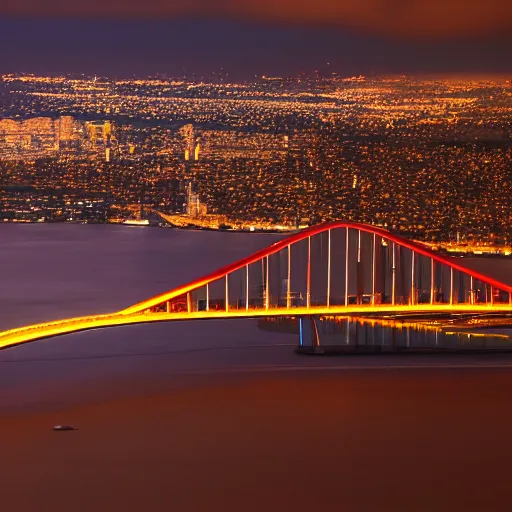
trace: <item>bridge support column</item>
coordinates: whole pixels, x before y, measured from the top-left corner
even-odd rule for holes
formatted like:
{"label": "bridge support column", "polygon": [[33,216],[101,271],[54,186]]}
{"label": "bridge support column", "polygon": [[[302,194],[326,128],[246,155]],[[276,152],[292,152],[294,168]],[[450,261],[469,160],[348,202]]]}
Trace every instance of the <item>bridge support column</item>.
{"label": "bridge support column", "polygon": [[364,276],[364,266],[362,260],[361,253],[362,247],[361,234],[361,230],[358,230],[357,256],[356,273],[356,304],[363,304],[364,286],[365,281]]}
{"label": "bridge support column", "polygon": [[375,298],[376,290],[376,275],[377,257],[376,240],[376,236],[374,232],[373,236],[372,251],[372,297],[371,301],[372,305],[376,305],[376,296]]}
{"label": "bridge support column", "polygon": [[434,306],[435,300],[435,263],[433,258],[431,258],[431,268],[430,283],[431,281],[430,288],[430,304]]}
{"label": "bridge support column", "polygon": [[246,265],[246,276],[245,301],[245,305],[246,313],[249,309],[249,265]]}
{"label": "bridge support column", "polygon": [[308,250],[307,271],[307,284],[306,301],[306,305],[308,309],[311,305],[311,237],[308,237]]}
{"label": "bridge support column", "polygon": [[413,305],[415,304],[415,289],[416,291],[415,282],[415,255],[414,251],[411,251],[411,281],[410,300],[410,304]]}
{"label": "bridge support column", "polygon": [[320,348],[320,342],[318,328],[318,317],[315,315],[306,315],[298,318],[299,322],[299,346],[296,351],[308,353],[324,353]]}
{"label": "bridge support column", "polygon": [[270,288],[269,271],[269,256],[267,255],[265,259],[266,265],[265,264],[266,269],[265,280],[265,309],[268,310],[270,306],[270,293],[269,286]]}
{"label": "bridge support column", "polygon": [[327,307],[330,307],[331,282],[331,229],[329,229],[328,232],[328,253],[327,274],[327,294],[326,303]]}
{"label": "bridge support column", "polygon": [[347,307],[349,304],[349,297],[348,299],[349,291],[349,229],[347,226],[346,231],[345,256],[345,306]]}
{"label": "bridge support column", "polygon": [[450,305],[453,305],[454,303],[454,272],[453,267],[450,267],[450,297],[449,301]]}
{"label": "bridge support column", "polygon": [[291,247],[292,246],[288,245],[287,254],[288,259],[287,264],[287,288],[286,305],[287,309],[290,309],[291,305]]}
{"label": "bridge support column", "polygon": [[226,274],[225,281],[225,308],[226,312],[229,312],[229,274]]}
{"label": "bridge support column", "polygon": [[394,307],[396,300],[396,253],[395,244],[393,241],[392,246],[392,292],[391,303]]}

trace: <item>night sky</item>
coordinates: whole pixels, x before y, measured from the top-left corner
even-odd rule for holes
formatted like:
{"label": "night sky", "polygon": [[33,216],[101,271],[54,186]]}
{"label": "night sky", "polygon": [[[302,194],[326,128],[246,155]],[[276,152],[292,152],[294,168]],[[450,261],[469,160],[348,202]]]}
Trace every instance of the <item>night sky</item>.
{"label": "night sky", "polygon": [[512,74],[512,2],[505,0],[362,0],[350,2],[341,0],[317,0],[313,2],[281,0],[236,1],[230,0],[189,0],[185,2],[157,0],[89,0],[85,3],[66,0],[19,0],[0,7],[0,72],[60,73],[69,72],[116,76],[145,76],[160,73],[172,76],[194,75],[198,78],[224,69],[233,80],[250,79],[254,74],[292,75],[302,71],[338,72],[344,75],[380,73],[477,74]]}

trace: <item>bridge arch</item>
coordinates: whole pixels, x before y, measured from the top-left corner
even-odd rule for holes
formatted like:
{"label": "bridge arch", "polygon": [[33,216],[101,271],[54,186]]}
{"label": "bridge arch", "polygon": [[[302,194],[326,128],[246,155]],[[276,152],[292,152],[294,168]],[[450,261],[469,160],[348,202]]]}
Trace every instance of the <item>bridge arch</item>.
{"label": "bridge arch", "polygon": [[[311,227],[279,241],[247,257],[232,263],[190,283],[141,302],[119,312],[126,315],[161,309],[165,304],[170,313],[174,309],[191,312],[200,305],[209,311],[212,304],[230,309],[240,310],[240,298],[246,310],[250,310],[252,305],[262,304],[267,309],[286,305],[289,310],[298,302],[303,306],[348,306],[354,303],[370,303],[374,306],[387,303],[417,305],[428,301],[430,305],[441,304],[512,304],[512,287],[461,265],[456,259],[435,252],[423,245],[406,239],[379,227],[351,222],[336,221]],[[324,297],[313,297],[315,259],[312,255],[312,245],[324,236]],[[304,248],[306,265],[302,270],[305,278],[305,289],[298,291],[293,288],[294,275],[291,249],[302,242],[308,243]],[[231,279],[239,271],[246,272],[241,277],[244,293],[235,304],[230,296]],[[252,290],[250,268],[262,263],[260,297],[255,297]],[[211,294],[211,285],[224,279],[225,283],[223,293],[214,298]],[[277,273],[273,272],[270,258],[284,254],[284,261]],[[287,285],[279,297],[274,297],[271,290],[277,286],[272,281],[279,280]],[[343,261],[334,257],[335,234],[343,238],[337,252],[344,255]],[[344,268],[344,276],[336,280],[334,273],[340,274],[340,263]],[[338,290],[334,287],[341,285],[345,290]],[[286,304],[281,300],[283,293],[286,297]],[[303,298],[295,301],[297,295]]]}

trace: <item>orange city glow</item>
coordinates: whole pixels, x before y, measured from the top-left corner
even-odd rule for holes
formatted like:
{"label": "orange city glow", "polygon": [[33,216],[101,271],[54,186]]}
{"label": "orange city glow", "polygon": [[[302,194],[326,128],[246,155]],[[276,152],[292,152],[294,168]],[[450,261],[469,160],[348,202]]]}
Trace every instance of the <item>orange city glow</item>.
{"label": "orange city glow", "polygon": [[391,0],[303,0],[299,2],[291,0],[246,0],[242,2],[238,0],[175,0],[167,2],[160,0],[111,0],[107,2],[71,2],[63,0],[19,0],[15,2],[3,2],[0,7],[0,15],[110,18],[108,17],[170,19],[181,16],[241,18],[269,22],[330,24],[367,30],[394,36],[410,36],[414,37],[486,34],[509,29],[512,16],[512,4],[507,0],[486,0],[485,7],[477,0],[409,0],[397,3]]}

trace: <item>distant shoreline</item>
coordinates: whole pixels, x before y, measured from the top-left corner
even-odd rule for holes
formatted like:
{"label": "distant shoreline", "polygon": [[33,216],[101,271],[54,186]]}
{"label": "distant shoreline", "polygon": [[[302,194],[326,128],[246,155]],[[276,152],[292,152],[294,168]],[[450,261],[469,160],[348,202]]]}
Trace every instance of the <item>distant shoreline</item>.
{"label": "distant shoreline", "polygon": [[[165,223],[135,224],[126,224],[123,222],[90,222],[78,220],[76,221],[51,221],[47,222],[29,221],[13,221],[9,220],[0,222],[0,225],[5,224],[13,225],[58,224],[63,225],[74,224],[121,226],[135,228],[157,228],[170,229],[182,231],[201,231],[231,233],[262,234],[292,235],[301,229],[256,229],[252,230],[248,229],[216,228],[211,227],[189,226],[177,226],[169,223],[169,225],[162,225]],[[454,250],[448,250],[444,248],[440,248],[432,251],[438,253],[456,258],[484,258],[507,259],[512,258],[512,254],[506,254],[499,252],[480,252],[476,253],[463,250],[458,251]],[[499,251],[507,246],[497,246],[496,251]],[[419,243],[425,243],[420,240]]]}
{"label": "distant shoreline", "polygon": [[163,225],[155,224],[155,223],[146,225],[128,224],[121,222],[98,222],[76,221],[52,221],[48,222],[28,221],[8,221],[0,222],[0,226],[3,225],[87,225],[110,226],[121,226],[135,228],[153,228],[170,229],[184,231],[205,231],[231,233],[262,234],[281,234],[285,235],[297,232],[299,230],[293,229],[288,230],[268,229],[256,229],[252,230],[246,229],[230,229],[188,226]]}

